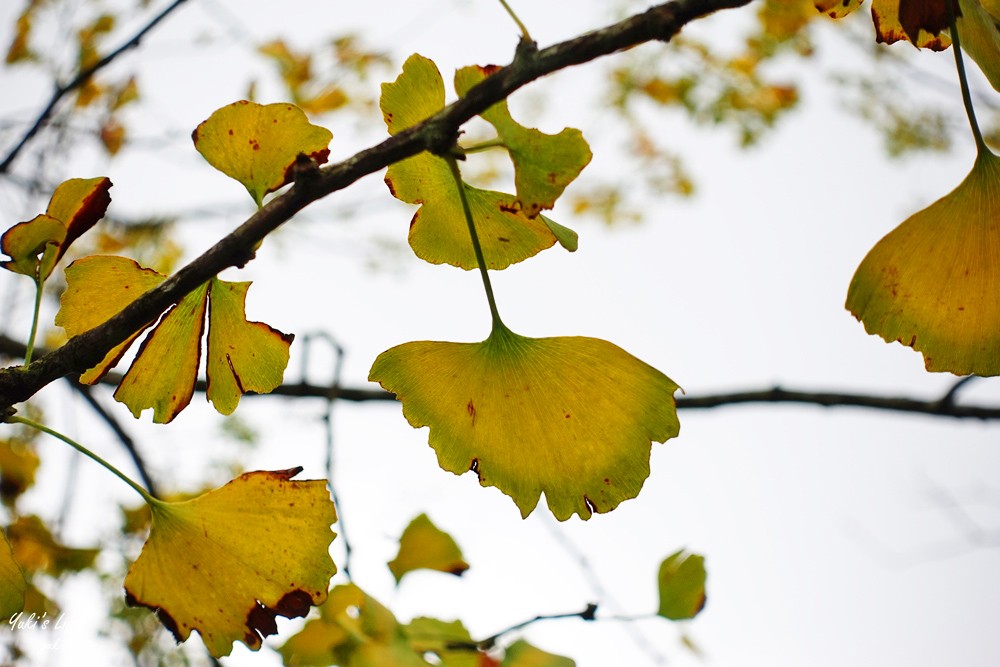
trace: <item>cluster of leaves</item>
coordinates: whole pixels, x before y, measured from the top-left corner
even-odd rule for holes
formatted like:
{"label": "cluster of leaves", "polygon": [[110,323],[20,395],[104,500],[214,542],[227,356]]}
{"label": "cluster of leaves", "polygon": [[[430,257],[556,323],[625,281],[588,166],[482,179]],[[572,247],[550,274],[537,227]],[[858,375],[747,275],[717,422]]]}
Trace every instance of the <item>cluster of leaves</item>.
{"label": "cluster of leaves", "polygon": [[[651,445],[679,435],[674,395],[679,387],[670,378],[607,341],[582,337],[530,338],[516,334],[502,322],[488,276],[556,245],[575,251],[579,236],[545,215],[592,158],[589,145],[575,128],[552,135],[519,124],[502,100],[479,114],[497,133],[480,145],[447,145],[391,164],[384,180],[393,196],[418,207],[408,229],[413,253],[427,262],[480,271],[491,317],[491,331],[483,342],[406,342],[378,355],[369,377],[397,396],[411,426],[427,427],[440,467],[456,474],[475,472],[481,485],[495,487],[510,497],[525,518],[543,496],[556,519],[589,518],[638,495],[648,475]],[[406,624],[352,582],[327,590],[337,569],[329,555],[336,515],[325,480],[292,480],[302,469],[250,472],[191,499],[168,502],[153,496],[81,446],[31,419],[11,416],[8,421],[49,433],[94,458],[133,487],[150,508],[149,537],[125,578],[126,601],[152,610],[179,642],[197,630],[212,656],[228,655],[237,640],[256,650],[277,629],[276,616],[305,617],[314,605],[322,610],[279,649],[287,664],[484,666],[573,665],[520,641],[499,650],[494,637],[475,642],[461,622],[418,617]],[[846,304],[869,331],[921,350],[928,370],[1000,375],[1000,307],[996,303],[1000,159],[988,149],[972,118],[979,153],[971,173],[954,191],[905,222],[870,251],[851,283]],[[213,276],[112,349],[80,379],[96,383],[123,357],[129,346],[151,327],[115,395],[137,417],[151,406],[155,423],[170,422],[192,399],[205,337],[207,397],[221,414],[232,414],[244,392],[267,393],[282,383],[292,337],[244,316],[248,282],[227,282]],[[794,87],[769,82],[759,73],[761,64],[787,48],[807,53],[808,3],[765,2],[758,14],[761,30],[739,55],[722,62],[696,41],[679,41],[679,50],[724,78],[714,81],[650,72],[642,79],[620,74],[621,104],[637,93],[712,123],[735,119],[747,144],[797,102]],[[332,132],[312,124],[295,104],[261,105],[244,100],[218,110],[193,132],[195,146],[208,163],[241,183],[260,210],[271,195],[327,161]],[[63,546],[36,517],[16,515],[17,499],[31,483],[39,462],[28,436],[0,442],[0,497],[14,517],[0,543],[0,613],[8,616],[49,601],[33,586],[37,574],[52,576],[93,566],[97,551]],[[38,295],[69,247],[103,217],[110,203],[109,178],[69,179],[56,189],[45,213],[15,225],[0,237],[4,268],[33,279]],[[945,2],[875,2],[873,10],[879,42],[906,40],[923,48],[945,49],[951,23],[995,87],[1000,88],[1000,11],[994,4],[960,0],[952,17]],[[89,256],[69,264],[57,323],[73,338],[105,323],[170,278],[125,257]],[[434,62],[415,53],[394,81],[383,85],[380,106],[390,136],[406,132],[445,108],[444,80]],[[409,524],[388,567],[399,584],[408,572],[425,568],[460,576],[468,567],[455,540],[421,514]],[[659,616],[673,620],[693,618],[705,604],[704,558],[681,551],[663,560],[658,574]],[[334,86],[314,86],[310,58],[274,41],[262,50],[278,63],[293,100],[317,113],[342,107],[347,97]],[[470,152],[502,148],[514,165],[514,194],[481,189],[464,182],[458,165]],[[114,109],[135,97],[132,80],[117,90],[88,81],[77,94],[82,107],[105,95]],[[113,28],[113,19],[100,16],[79,38],[81,70],[96,61],[99,38]],[[31,22],[42,2],[31,2],[20,18],[8,62],[30,59]],[[465,98],[499,69],[475,65],[457,70],[453,87]],[[837,18],[857,8],[861,0],[814,0],[815,8]],[[111,136],[104,144],[114,154],[122,139]],[[942,252],[954,260],[946,264],[930,261]],[[594,621],[596,608],[588,607],[579,617]]]}

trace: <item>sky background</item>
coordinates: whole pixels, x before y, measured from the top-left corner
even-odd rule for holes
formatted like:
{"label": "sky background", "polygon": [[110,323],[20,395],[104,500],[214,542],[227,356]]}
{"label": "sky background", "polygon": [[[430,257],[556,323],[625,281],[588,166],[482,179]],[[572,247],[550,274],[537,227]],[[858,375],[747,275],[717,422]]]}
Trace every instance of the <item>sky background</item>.
{"label": "sky background", "polygon": [[[526,521],[500,491],[438,469],[425,430],[411,430],[394,403],[335,406],[335,482],[351,546],[354,581],[405,620],[422,614],[461,620],[479,638],[536,615],[579,611],[589,602],[601,603],[599,616],[648,614],[656,610],[656,572],[661,559],[683,547],[706,556],[709,604],[697,619],[680,627],[663,620],[544,621],[513,635],[574,659],[580,667],[659,664],[764,666],[998,664],[1000,648],[994,621],[1000,613],[1000,490],[994,478],[1000,458],[997,425],[837,408],[750,405],[681,413],[681,437],[652,447],[651,474],[641,494],[608,514],[558,524],[541,505]],[[675,113],[647,111],[660,137],[685,158],[699,188],[696,198],[643,201],[645,222],[608,227],[558,206],[550,216],[580,232],[580,251],[549,250],[492,278],[507,325],[524,336],[583,335],[608,339],[676,380],[689,395],[768,387],[844,390],[930,398],[942,395],[955,378],[925,373],[919,353],[868,335],[843,307],[848,282],[867,250],[905,217],[950,191],[972,167],[973,142],[960,131],[952,153],[889,160],[875,131],[847,111],[831,77],[870,65],[846,35],[872,30],[866,13],[850,28],[829,24],[816,34],[820,55],[806,67],[777,63],[802,79],[802,104],[758,148],[740,152],[734,133],[695,127]],[[137,147],[110,161],[88,146],[66,157],[65,177],[107,175],[114,181],[112,212],[135,217],[183,209],[193,214],[180,230],[190,259],[253,212],[243,187],[207,166],[185,138],[212,110],[244,97],[249,79],[257,78],[259,102],[281,100],[271,66],[253,55],[253,45],[278,37],[309,47],[351,30],[392,58],[391,81],[410,52],[435,59],[447,83],[459,65],[509,62],[518,35],[497,2],[445,0],[374,5],[300,0],[284,3],[193,0],[108,73],[139,72],[144,103],[128,114],[138,133]],[[226,279],[252,280],[247,315],[290,333],[329,332],[346,350],[343,383],[360,387],[377,353],[407,340],[482,340],[490,318],[477,274],[422,263],[403,244],[413,207],[394,201],[376,175],[304,212],[265,243],[256,261]],[[577,187],[634,171],[611,111],[599,105],[611,60],[537,81],[510,99],[513,113],[553,133],[567,125],[581,129],[596,154]],[[165,486],[188,488],[228,479],[217,463],[238,449],[220,435],[220,419],[200,396],[169,428],[132,421],[123,405],[114,405]],[[26,502],[42,514],[58,512],[68,479],[76,486],[64,536],[83,545],[116,530],[116,501],[131,501],[130,492],[88,461],[76,463],[58,442],[44,442],[42,481]],[[253,397],[237,413],[261,435],[247,469],[305,468],[304,478],[325,477],[324,403]],[[472,568],[461,578],[414,572],[397,589],[387,568],[405,524],[422,511],[456,538]],[[106,594],[91,581],[67,583],[69,625],[54,648],[43,635],[32,640],[41,664],[75,664],[84,653],[116,656],[114,643],[97,636]],[[514,5],[542,46],[611,22],[607,3],[551,0]],[[39,395],[53,425],[130,471],[119,445],[78,399],[54,384]],[[6,119],[29,119],[49,89],[31,68],[4,73],[0,110]],[[331,163],[382,139],[385,128],[376,109],[366,120],[314,118],[333,131]],[[30,303],[28,282],[0,275],[0,290],[19,316],[3,322],[4,333],[24,336]],[[734,44],[752,18],[752,7],[700,22],[696,33]],[[35,215],[5,184],[0,205],[9,224]],[[275,654],[252,654],[239,644],[224,665],[277,665]],[[916,54],[917,67],[949,79],[951,55]],[[309,378],[320,383],[331,376],[331,357],[319,348],[310,357]],[[996,380],[978,380],[962,396],[989,403],[1000,398]],[[0,4],[0,43],[7,43],[18,2]],[[962,117],[957,84],[934,94]],[[287,378],[298,378],[302,345],[295,343]],[[140,15],[107,41],[114,45],[143,21]],[[682,631],[703,650],[700,658],[680,645]],[[278,646],[298,624],[289,621],[269,644]],[[338,564],[344,555],[339,537],[332,551]]]}

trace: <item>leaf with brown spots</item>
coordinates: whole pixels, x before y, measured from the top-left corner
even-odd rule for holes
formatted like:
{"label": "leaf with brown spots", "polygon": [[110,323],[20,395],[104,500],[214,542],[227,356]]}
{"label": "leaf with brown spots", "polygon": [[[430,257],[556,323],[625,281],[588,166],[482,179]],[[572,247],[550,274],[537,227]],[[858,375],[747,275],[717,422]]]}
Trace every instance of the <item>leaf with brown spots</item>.
{"label": "leaf with brown spots", "polygon": [[[939,51],[947,48],[952,40],[943,32],[947,27],[947,11],[946,0],[873,0],[871,9],[877,42],[891,44],[897,41],[908,41],[918,47]],[[817,9],[833,18],[841,18],[851,13],[862,4],[862,0],[813,0]]]}
{"label": "leaf with brown spots", "polygon": [[326,600],[329,580],[337,570],[327,551],[335,535],[330,529],[337,517],[324,480],[291,480],[302,468],[247,473],[221,487],[186,502],[151,502],[152,519],[149,537],[125,579],[126,601],[152,609],[178,641],[184,641],[196,629],[213,657],[229,655],[234,642],[241,641],[253,650],[260,649],[263,637],[276,633],[276,616],[301,617]]}
{"label": "leaf with brown spots", "polygon": [[[417,256],[433,264],[450,264],[470,271],[478,266],[469,236],[458,187],[445,160],[429,153],[422,153],[389,166],[385,180],[393,196],[405,202],[420,205],[410,224],[409,243]],[[576,249],[576,233],[541,216],[528,217],[517,196],[477,188],[462,183],[475,219],[488,268],[500,270],[530,257],[558,242],[571,251]],[[415,54],[407,60],[400,75],[394,82],[383,84],[380,104],[390,134],[395,134],[439,111],[444,105],[444,84],[436,65],[430,60]]]}
{"label": "leaf with brown spots", "polygon": [[[250,282],[231,283],[214,278],[189,294],[163,316],[155,328],[148,334],[115,395],[138,418],[145,409],[154,408],[153,422],[167,423],[189,404],[197,378],[207,313],[208,345],[207,373],[209,384],[207,397],[221,414],[232,414],[244,392],[268,393],[281,384],[293,337],[262,323],[246,321],[245,301]],[[145,292],[167,278],[124,257],[93,256],[76,261],[67,268],[67,284],[55,322],[72,337],[102,324]],[[144,327],[110,352],[101,363],[81,376],[82,381],[92,383],[100,379],[124,354],[129,345],[143,332]]]}
{"label": "leaf with brown spots", "polygon": [[555,518],[564,521],[575,513],[582,518],[613,510],[619,503],[637,495],[649,473],[651,442],[663,442],[679,433],[674,396],[678,386],[665,375],[607,341],[585,337],[525,338],[499,326],[482,343],[410,342],[379,354],[368,376],[400,399],[404,415],[414,428],[430,426],[429,440],[443,469],[459,475],[474,469],[482,486],[494,486],[512,498],[525,518],[536,506],[542,493]]}
{"label": "leaf with brown spots", "polygon": [[848,289],[846,308],[863,323],[868,334],[877,334],[888,342],[898,341],[923,353],[926,370],[986,376],[1000,375],[1000,264],[996,261],[1000,254],[1000,158],[983,148],[970,174],[950,193],[909,218],[874,245],[857,270]]}
{"label": "leaf with brown spots", "polygon": [[[429,569],[460,576],[470,567],[464,560],[460,548],[451,536],[434,525],[426,514],[421,514],[410,522],[400,538],[398,555],[388,565],[397,583],[409,572],[421,569]],[[474,413],[471,401],[468,407]]]}
{"label": "leaf with brown spots", "polygon": [[[520,210],[530,218],[537,216],[543,209],[551,209],[562,192],[580,173],[592,158],[592,154],[580,131],[572,128],[567,128],[555,135],[546,134],[538,130],[520,125],[511,117],[506,100],[492,106],[480,115],[495,128],[514,165],[515,175],[515,184]],[[490,72],[490,68],[470,66],[458,70],[455,75],[455,88],[460,97],[466,95],[471,88],[485,79]]]}
{"label": "leaf with brown spots", "polygon": [[258,206],[262,206],[264,196],[291,182],[294,177],[294,166],[299,155],[303,154],[320,164],[327,161],[332,133],[327,129],[311,124],[302,110],[291,104],[283,103],[263,105],[247,101],[240,101],[217,110],[194,130],[192,137],[196,148],[211,165],[244,185]]}

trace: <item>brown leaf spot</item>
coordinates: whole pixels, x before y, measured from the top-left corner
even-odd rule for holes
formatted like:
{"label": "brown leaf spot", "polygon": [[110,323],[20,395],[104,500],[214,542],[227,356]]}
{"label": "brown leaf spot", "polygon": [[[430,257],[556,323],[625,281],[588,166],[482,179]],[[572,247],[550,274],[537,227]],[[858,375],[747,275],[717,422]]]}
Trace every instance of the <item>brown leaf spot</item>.
{"label": "brown leaf spot", "polygon": [[500,210],[507,213],[516,215],[521,210],[517,202],[510,204],[502,203],[498,206]]}
{"label": "brown leaf spot", "polygon": [[497,237],[497,240],[500,242],[505,243],[509,243],[510,241],[510,239],[505,237]]}
{"label": "brown leaf spot", "polygon": [[125,600],[126,604],[131,607],[144,607],[155,613],[159,620],[174,638],[177,643],[181,643],[183,640],[180,635],[178,627],[175,621],[170,614],[161,608],[145,604],[137,600],[128,589],[126,589]]}
{"label": "brown leaf spot", "polygon": [[228,131],[228,135],[230,136],[234,136],[234,131],[233,129],[229,129]]}
{"label": "brown leaf spot", "polygon": [[464,564],[456,564],[446,571],[455,576],[462,576],[469,568],[469,566]]}
{"label": "brown leaf spot", "polygon": [[294,590],[284,595],[279,601],[276,606],[277,613],[287,618],[298,618],[306,616],[314,602],[310,594],[302,590]]}
{"label": "brown leaf spot", "polygon": [[466,409],[474,424],[476,416],[476,410],[472,399],[470,399],[466,407]]}

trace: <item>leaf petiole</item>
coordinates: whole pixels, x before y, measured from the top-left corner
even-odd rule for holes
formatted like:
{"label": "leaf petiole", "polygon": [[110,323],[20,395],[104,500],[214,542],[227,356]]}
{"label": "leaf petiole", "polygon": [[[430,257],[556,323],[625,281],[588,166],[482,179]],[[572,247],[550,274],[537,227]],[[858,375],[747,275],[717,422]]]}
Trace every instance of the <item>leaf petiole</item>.
{"label": "leaf petiole", "polygon": [[523,41],[532,42],[533,41],[526,27],[505,0],[498,0],[516,24],[521,32]]}
{"label": "leaf petiole", "polygon": [[499,315],[492,287],[482,249],[460,171],[457,162],[457,158],[451,154],[443,156],[448,164],[457,188],[468,227],[475,255],[479,268],[490,309],[494,329],[506,329]]}
{"label": "leaf petiole", "polygon": [[507,148],[506,144],[501,139],[497,138],[492,140],[482,142],[468,146],[461,147],[462,153],[467,154],[486,151],[495,148]]}
{"label": "leaf petiole", "polygon": [[950,1],[945,3],[947,7],[949,26],[953,44],[953,48],[963,101],[978,152],[982,153],[989,150],[985,142],[975,114],[962,52],[954,3]]}
{"label": "leaf petiole", "polygon": [[62,441],[96,462],[121,479],[140,495],[147,504],[155,506],[163,503],[155,498],[139,485],[111,464],[88,449],[70,438],[31,419],[16,416],[12,416],[7,419],[7,423],[19,423],[50,435]]}
{"label": "leaf petiole", "polygon": [[30,332],[26,347],[26,351],[24,359],[24,366],[30,365],[32,359],[33,351],[37,333],[41,302],[43,292],[44,280],[41,276],[41,262],[39,262],[35,272],[34,280],[36,289],[33,314],[33,318]]}

